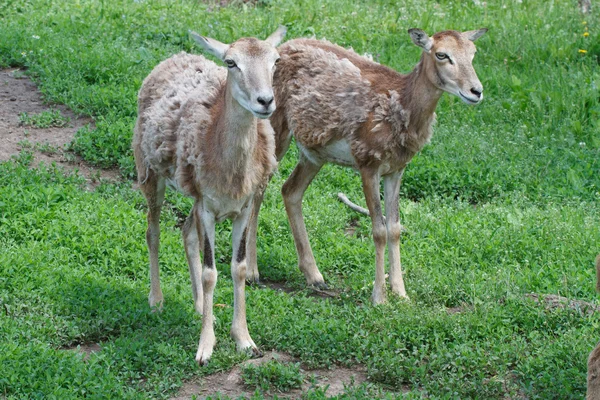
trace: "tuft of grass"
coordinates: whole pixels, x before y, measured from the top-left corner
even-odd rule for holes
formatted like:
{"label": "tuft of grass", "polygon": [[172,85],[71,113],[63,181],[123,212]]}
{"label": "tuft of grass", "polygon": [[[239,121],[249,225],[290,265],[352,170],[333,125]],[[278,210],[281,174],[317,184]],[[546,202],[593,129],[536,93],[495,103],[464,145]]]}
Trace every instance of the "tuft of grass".
{"label": "tuft of grass", "polygon": [[[396,70],[408,73],[418,61],[419,51],[410,41],[405,29],[419,27],[431,33],[445,29],[491,28],[478,43],[474,66],[485,88],[485,100],[478,107],[467,107],[455,98],[444,94],[437,109],[438,121],[432,141],[409,165],[404,176],[401,204],[403,273],[411,302],[396,301],[375,308],[370,305],[374,265],[370,218],[354,214],[334,198],[340,190],[359,203],[363,198],[359,175],[348,169],[327,165],[310,186],[303,200],[303,212],[316,260],[329,285],[341,294],[332,299],[315,299],[302,289],[290,294],[252,287],[247,289],[248,325],[254,341],[261,347],[288,352],[310,368],[359,363],[367,368],[370,383],[346,391],[339,398],[394,398],[386,389],[410,398],[582,398],[585,394],[586,358],[599,339],[600,316],[567,309],[549,309],[526,298],[526,293],[555,294],[596,303],[594,262],[600,240],[600,103],[600,21],[597,13],[583,18],[572,2],[536,0],[471,2],[410,0],[406,2],[333,0],[234,2],[226,8],[192,0],[170,1],[62,0],[0,1],[0,66],[21,66],[39,85],[47,101],[62,103],[95,119],[94,127],[80,129],[71,147],[89,161],[102,166],[118,165],[126,176],[134,177],[130,141],[137,111],[136,94],[145,76],[162,60],[179,51],[197,52],[186,34],[189,28],[228,43],[242,36],[266,36],[281,22],[288,27],[288,38],[314,35],[367,53]],[[84,191],[82,180],[52,166],[31,170],[33,144],[23,142],[24,150],[11,161],[0,164],[0,364],[9,372],[0,375],[0,391],[6,398],[68,397],[171,398],[185,381],[234,367],[246,359],[228,337],[233,307],[215,309],[215,333],[219,341],[209,367],[200,369],[193,362],[202,319],[194,313],[187,266],[176,218],[188,214],[193,202],[169,191],[161,219],[161,276],[166,308],[161,314],[152,314],[147,306],[148,278],[144,197],[129,184],[102,184],[93,192]],[[293,145],[269,185],[261,211],[258,236],[258,259],[261,277],[298,289],[305,288],[279,190],[298,160]],[[232,304],[229,222],[217,228],[215,252],[219,274],[214,303]],[[86,343],[101,343],[101,349],[87,361],[63,348]],[[313,389],[304,398],[326,398],[323,390]],[[353,236],[343,235],[350,223],[356,229]]]}
{"label": "tuft of grass", "polygon": [[35,114],[30,114],[26,112],[20,113],[19,118],[20,124],[24,126],[30,126],[34,128],[64,127],[70,122],[70,118],[62,115],[61,111],[57,109],[50,109],[52,110],[43,111],[39,113]]}
{"label": "tuft of grass", "polygon": [[275,390],[281,392],[286,392],[291,390],[300,388],[305,379],[299,363],[291,364],[285,364],[276,360],[272,360],[258,365],[249,364],[243,367],[241,376],[245,384],[249,386],[254,387],[263,391],[270,391]]}

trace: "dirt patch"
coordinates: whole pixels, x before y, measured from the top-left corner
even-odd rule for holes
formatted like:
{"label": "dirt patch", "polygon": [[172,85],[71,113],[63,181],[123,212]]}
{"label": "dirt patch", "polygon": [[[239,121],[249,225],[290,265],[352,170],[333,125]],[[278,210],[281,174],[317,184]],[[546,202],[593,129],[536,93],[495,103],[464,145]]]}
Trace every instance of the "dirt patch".
{"label": "dirt patch", "polygon": [[532,293],[530,294],[526,294],[526,297],[530,298],[539,303],[544,305],[548,309],[555,309],[559,308],[563,309],[568,308],[582,313],[588,315],[596,312],[600,312],[600,306],[581,300],[572,300],[562,296],[554,295],[543,295]]}
{"label": "dirt patch", "polygon": [[[284,363],[298,362],[294,358],[287,354],[272,351],[267,353],[261,358],[249,360],[236,367],[230,371],[213,374],[184,384],[178,393],[172,400],[186,400],[196,396],[201,399],[207,396],[219,393],[234,398],[251,398],[256,389],[245,385],[241,376],[242,367],[250,364],[259,365],[274,360]],[[367,380],[366,372],[363,367],[358,366],[353,368],[337,367],[330,369],[302,370],[307,378],[302,388],[283,393],[266,393],[264,397],[269,398],[275,395],[279,398],[285,398],[294,399],[298,398],[312,387],[327,388],[326,396],[335,396],[343,393],[345,387],[361,384]]]}
{"label": "dirt patch", "polygon": [[322,289],[314,287],[309,286],[304,289],[297,289],[287,286],[285,282],[264,280],[261,280],[258,285],[261,287],[267,287],[275,291],[280,291],[289,294],[303,292],[305,289],[308,297],[325,298],[340,298],[340,290],[330,289]]}
{"label": "dirt patch", "polygon": [[[38,90],[35,84],[18,69],[0,70],[0,161],[6,161],[19,154],[22,149],[30,149],[34,154],[33,166],[37,166],[42,162],[48,165],[55,163],[68,171],[77,171],[87,179],[89,188],[95,187],[100,179],[111,181],[116,181],[120,179],[120,172],[115,169],[108,170],[91,167],[73,153],[65,150],[66,145],[72,141],[77,130],[86,125],[94,123],[91,118],[79,116],[63,105],[49,105],[44,103],[42,94]],[[70,121],[65,127],[37,128],[30,126],[22,126],[19,116],[23,113],[36,114],[50,110],[59,110],[63,116],[68,117]]]}
{"label": "dirt patch", "polygon": [[82,344],[72,347],[64,348],[63,350],[76,352],[80,354],[83,354],[83,360],[85,361],[89,360],[90,356],[94,353],[101,351],[101,347],[99,344],[93,343],[89,343],[91,344]]}

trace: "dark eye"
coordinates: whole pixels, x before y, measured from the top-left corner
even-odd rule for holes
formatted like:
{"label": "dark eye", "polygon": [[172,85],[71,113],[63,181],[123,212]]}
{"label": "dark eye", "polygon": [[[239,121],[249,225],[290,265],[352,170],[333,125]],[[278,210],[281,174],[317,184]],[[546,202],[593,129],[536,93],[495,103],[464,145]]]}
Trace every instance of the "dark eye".
{"label": "dark eye", "polygon": [[280,62],[280,58],[278,58],[275,60],[275,64],[278,64]]}
{"label": "dark eye", "polygon": [[224,60],[224,61],[228,68],[233,68],[237,67],[236,63],[232,60],[231,59],[228,59]]}
{"label": "dark eye", "polygon": [[437,59],[440,60],[448,59],[449,58],[447,54],[443,53],[437,53],[435,54]]}

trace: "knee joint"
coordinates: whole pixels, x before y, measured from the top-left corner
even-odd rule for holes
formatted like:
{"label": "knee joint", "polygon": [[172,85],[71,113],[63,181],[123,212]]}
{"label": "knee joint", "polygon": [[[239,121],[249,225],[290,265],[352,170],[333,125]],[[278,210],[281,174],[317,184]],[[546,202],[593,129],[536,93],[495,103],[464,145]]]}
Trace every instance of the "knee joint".
{"label": "knee joint", "polygon": [[203,287],[205,290],[211,288],[212,290],[216,284],[217,277],[217,273],[215,269],[204,269],[203,273],[202,274],[202,281]]}
{"label": "knee joint", "polygon": [[374,226],[372,231],[373,237],[375,243],[381,243],[385,244],[385,243],[387,239],[387,232],[384,226]]}
{"label": "knee joint", "polygon": [[234,267],[232,273],[233,278],[239,282],[241,282],[245,281],[247,273],[247,266],[246,262],[243,262]]}
{"label": "knee joint", "polygon": [[388,240],[397,241],[399,240],[402,232],[402,227],[400,223],[396,222],[389,225],[388,224],[387,230]]}

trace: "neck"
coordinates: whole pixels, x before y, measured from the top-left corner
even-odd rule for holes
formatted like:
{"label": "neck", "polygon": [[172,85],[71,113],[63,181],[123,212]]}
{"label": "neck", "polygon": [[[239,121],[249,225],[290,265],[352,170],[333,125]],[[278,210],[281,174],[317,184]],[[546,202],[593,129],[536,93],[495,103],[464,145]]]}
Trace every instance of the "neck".
{"label": "neck", "polygon": [[217,123],[217,128],[221,135],[219,146],[223,164],[229,168],[233,168],[237,167],[244,168],[250,156],[253,152],[257,137],[257,120],[252,113],[240,105],[237,100],[232,96],[231,87],[228,83],[225,88],[224,99],[224,107]]}
{"label": "neck", "polygon": [[428,70],[435,67],[426,61],[428,61],[423,53],[421,59],[412,72],[406,76],[406,85],[402,94],[402,98],[407,99],[407,104],[404,104],[405,108],[409,111],[411,116],[409,126],[417,131],[431,120],[438,102],[443,92],[443,91],[434,85],[428,77],[436,72]]}

